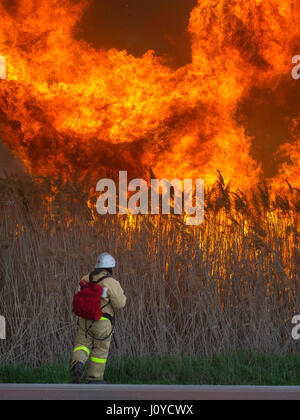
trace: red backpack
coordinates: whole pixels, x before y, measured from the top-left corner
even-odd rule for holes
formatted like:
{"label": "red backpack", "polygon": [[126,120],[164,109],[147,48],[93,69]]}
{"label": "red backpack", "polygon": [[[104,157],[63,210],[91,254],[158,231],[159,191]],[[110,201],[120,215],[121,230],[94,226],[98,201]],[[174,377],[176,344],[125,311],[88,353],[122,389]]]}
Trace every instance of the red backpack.
{"label": "red backpack", "polygon": [[72,306],[73,312],[77,316],[83,318],[87,320],[95,321],[99,321],[103,315],[100,300],[103,292],[103,288],[98,284],[103,280],[112,276],[105,276],[97,282],[89,282],[91,283],[83,282],[80,283],[81,289],[74,297]]}

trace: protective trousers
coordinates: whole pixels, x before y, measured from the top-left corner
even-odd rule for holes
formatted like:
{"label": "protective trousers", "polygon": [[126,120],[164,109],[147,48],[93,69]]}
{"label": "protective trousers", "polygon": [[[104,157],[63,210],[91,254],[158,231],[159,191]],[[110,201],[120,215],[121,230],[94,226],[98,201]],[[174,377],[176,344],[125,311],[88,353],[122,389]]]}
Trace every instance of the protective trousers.
{"label": "protective trousers", "polygon": [[103,317],[101,320],[93,323],[80,318],[79,317],[76,344],[73,352],[72,363],[72,367],[78,362],[85,364],[89,361],[87,375],[87,380],[98,381],[104,380],[103,379],[112,336],[112,327],[111,323],[107,318]]}

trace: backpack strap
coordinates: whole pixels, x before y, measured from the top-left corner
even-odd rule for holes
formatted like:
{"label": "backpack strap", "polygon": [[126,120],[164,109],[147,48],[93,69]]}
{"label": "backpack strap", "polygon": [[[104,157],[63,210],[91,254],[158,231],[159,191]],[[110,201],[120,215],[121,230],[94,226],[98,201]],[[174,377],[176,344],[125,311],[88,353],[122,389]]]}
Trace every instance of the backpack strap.
{"label": "backpack strap", "polygon": [[103,313],[103,316],[107,318],[108,318],[108,319],[111,323],[114,327],[115,321],[115,317],[110,315],[111,314],[105,313]]}
{"label": "backpack strap", "polygon": [[91,280],[91,277],[90,279],[90,283],[93,284],[98,284],[104,280],[108,278],[109,278],[113,277],[111,275],[107,275],[103,277],[97,281],[95,281]]}
{"label": "backpack strap", "polygon": [[[97,281],[92,281],[91,276],[92,276],[90,273],[90,283],[93,284],[98,284],[104,280],[108,278],[111,278],[112,276],[113,275],[108,275],[104,276]],[[103,309],[111,303],[110,299],[103,307],[101,307],[102,312],[103,310]],[[110,318],[110,316],[107,318],[112,322]]]}
{"label": "backpack strap", "polygon": [[89,332],[91,328],[92,328],[95,323],[95,321],[93,320],[90,325],[91,326],[87,327],[87,320],[85,320],[85,337],[88,338]]}
{"label": "backpack strap", "polygon": [[[98,284],[104,280],[108,278],[109,278],[113,277],[111,275],[107,275],[103,277],[96,282],[91,281],[92,284]],[[102,312],[103,310],[103,309],[111,303],[110,298],[109,301],[102,307],[101,308]]]}

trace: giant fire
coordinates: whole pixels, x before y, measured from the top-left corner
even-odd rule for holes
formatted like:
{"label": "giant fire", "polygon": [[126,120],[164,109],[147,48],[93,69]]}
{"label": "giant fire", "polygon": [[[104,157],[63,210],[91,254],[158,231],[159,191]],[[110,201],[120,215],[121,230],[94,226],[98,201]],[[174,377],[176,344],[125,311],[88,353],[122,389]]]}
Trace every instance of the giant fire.
{"label": "giant fire", "polygon": [[84,174],[90,170],[97,180],[105,171],[128,170],[132,176],[144,176],[151,169],[158,178],[205,178],[207,184],[214,182],[218,170],[233,187],[245,190],[266,177],[279,187],[287,182],[300,188],[300,82],[292,78],[292,58],[300,52],[300,4],[298,0],[201,0],[191,13],[188,30],[192,47],[192,62],[178,69],[171,68],[153,51],[148,51],[142,58],[136,58],[125,51],[96,49],[87,43],[74,37],[74,28],[89,5],[89,0],[2,0],[0,7],[0,53],[7,61],[7,79],[0,81],[0,127],[2,139],[22,160],[31,173],[48,176],[60,173],[65,177],[72,177],[77,170]]}

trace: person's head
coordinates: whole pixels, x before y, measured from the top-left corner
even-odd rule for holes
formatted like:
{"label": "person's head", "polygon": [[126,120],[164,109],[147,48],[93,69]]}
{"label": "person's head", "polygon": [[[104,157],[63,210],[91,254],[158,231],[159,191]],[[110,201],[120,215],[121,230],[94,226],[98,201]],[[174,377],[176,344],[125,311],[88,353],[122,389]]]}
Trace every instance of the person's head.
{"label": "person's head", "polygon": [[100,255],[97,260],[94,271],[90,274],[90,279],[91,283],[93,281],[93,277],[98,275],[99,274],[104,271],[108,271],[111,276],[113,273],[113,269],[116,265],[116,262],[114,258],[109,254],[105,252]]}
{"label": "person's head", "polygon": [[105,270],[109,272],[112,274],[113,267],[114,269],[116,265],[116,261],[111,255],[106,252],[104,252],[98,257],[97,262],[95,268],[97,270]]}

